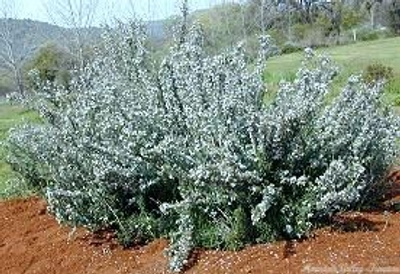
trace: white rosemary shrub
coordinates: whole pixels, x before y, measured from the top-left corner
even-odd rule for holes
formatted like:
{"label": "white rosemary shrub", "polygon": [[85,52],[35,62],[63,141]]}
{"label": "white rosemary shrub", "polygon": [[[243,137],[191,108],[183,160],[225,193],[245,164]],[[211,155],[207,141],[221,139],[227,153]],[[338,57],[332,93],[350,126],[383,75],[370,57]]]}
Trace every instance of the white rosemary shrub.
{"label": "white rosemary shrub", "polygon": [[261,37],[260,57],[255,65],[246,63],[246,55],[241,46],[216,56],[205,56],[201,27],[195,24],[188,33],[179,37],[161,64],[154,64],[146,48],[146,37],[140,24],[132,23],[107,31],[93,61],[83,68],[72,72],[72,81],[66,86],[37,81],[35,95],[29,99],[29,105],[38,110],[45,122],[40,125],[27,125],[13,130],[8,140],[10,149],[9,162],[27,178],[45,184],[45,193],[50,209],[59,221],[74,226],[85,226],[91,229],[114,228],[125,245],[165,236],[170,237],[170,269],[178,271],[184,267],[193,247],[239,249],[245,244],[270,241],[275,239],[303,237],[328,216],[338,211],[357,207],[374,199],[387,169],[394,160],[398,151],[399,121],[380,101],[381,85],[366,86],[359,77],[352,77],[339,96],[332,101],[327,100],[331,82],[338,70],[328,57],[315,55],[310,49],[306,50],[304,62],[293,82],[283,82],[275,100],[268,105],[263,102],[265,88],[262,79],[265,59],[273,45],[269,37]]}

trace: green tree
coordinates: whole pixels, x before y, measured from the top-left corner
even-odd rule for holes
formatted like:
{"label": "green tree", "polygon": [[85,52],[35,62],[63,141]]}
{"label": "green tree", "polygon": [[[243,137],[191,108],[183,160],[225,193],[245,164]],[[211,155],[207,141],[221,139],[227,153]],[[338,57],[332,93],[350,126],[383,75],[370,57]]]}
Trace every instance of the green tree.
{"label": "green tree", "polygon": [[52,42],[50,42],[43,45],[36,53],[30,61],[26,64],[24,69],[25,73],[25,77],[28,78],[28,85],[29,87],[32,83],[29,81],[28,72],[34,69],[39,72],[39,76],[41,80],[56,81],[61,84],[67,85],[69,81],[69,75],[68,70],[73,67],[73,58],[63,48]]}
{"label": "green tree", "polygon": [[221,49],[233,46],[239,41],[245,39],[247,34],[246,25],[244,22],[244,17],[243,7],[238,4],[222,4],[214,7],[208,10],[194,13],[192,18],[202,24],[206,39],[206,45],[211,52],[215,53],[221,50]]}

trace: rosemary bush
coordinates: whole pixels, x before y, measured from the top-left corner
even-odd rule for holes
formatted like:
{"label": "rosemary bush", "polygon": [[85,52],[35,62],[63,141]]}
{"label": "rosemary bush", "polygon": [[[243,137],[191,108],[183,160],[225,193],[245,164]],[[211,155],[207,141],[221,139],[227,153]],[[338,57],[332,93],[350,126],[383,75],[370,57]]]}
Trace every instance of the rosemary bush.
{"label": "rosemary bush", "polygon": [[248,64],[242,45],[216,56],[207,56],[204,51],[201,26],[195,25],[183,36],[177,38],[169,53],[159,65],[153,63],[146,48],[146,37],[140,24],[132,23],[107,31],[93,61],[81,69],[71,72],[72,79],[67,87],[37,80],[35,95],[30,98],[29,105],[39,111],[44,121],[42,125],[27,125],[13,130],[9,138],[10,150],[9,160],[16,169],[31,180],[45,184],[45,193],[50,209],[59,221],[74,226],[84,226],[94,230],[108,227],[116,230],[121,241],[127,245],[167,235],[172,242],[167,252],[170,257],[170,269],[178,271],[184,267],[192,249],[197,246],[216,248],[238,249],[249,243],[264,242],[280,238],[303,237],[328,216],[338,211],[360,206],[374,197],[387,169],[396,157],[396,139],[399,135],[399,121],[380,101],[381,84],[366,86],[360,77],[351,77],[341,93],[332,103],[326,100],[331,81],[339,71],[327,56],[315,56],[311,49],[306,49],[304,62],[293,82],[282,82],[276,99],[270,104],[263,104],[265,89],[261,76],[264,70],[265,60],[273,46],[270,37],[262,37],[259,58],[255,65]]}

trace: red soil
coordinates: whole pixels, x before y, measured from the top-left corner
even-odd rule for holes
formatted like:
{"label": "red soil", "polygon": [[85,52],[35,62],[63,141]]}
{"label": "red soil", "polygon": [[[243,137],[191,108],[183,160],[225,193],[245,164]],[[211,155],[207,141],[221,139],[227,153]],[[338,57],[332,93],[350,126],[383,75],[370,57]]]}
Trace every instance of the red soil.
{"label": "red soil", "polygon": [[[248,247],[239,252],[205,251],[198,251],[193,254],[193,265],[186,273],[277,273],[400,273],[400,213],[390,209],[393,201],[400,201],[400,170],[392,176],[397,180],[382,210],[371,212],[352,212],[335,217],[335,226],[319,230],[309,239],[302,241],[289,241]],[[118,273],[134,273],[141,274],[166,273],[167,258],[162,253],[169,243],[165,240],[157,240],[146,246],[125,250],[120,247],[110,233],[93,235],[80,228],[72,235],[70,229],[60,227],[51,215],[47,215],[45,202],[37,198],[31,198],[0,202],[0,274],[41,273],[49,274],[58,273],[62,274],[91,273],[109,274]]]}

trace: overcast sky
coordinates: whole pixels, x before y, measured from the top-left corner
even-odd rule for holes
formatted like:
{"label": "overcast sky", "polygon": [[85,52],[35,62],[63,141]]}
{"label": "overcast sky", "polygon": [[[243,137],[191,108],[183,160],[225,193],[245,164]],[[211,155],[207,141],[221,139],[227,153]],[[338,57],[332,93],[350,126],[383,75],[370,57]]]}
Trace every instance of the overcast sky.
{"label": "overcast sky", "polygon": [[[97,9],[97,16],[96,25],[101,23],[114,17],[122,18],[131,17],[133,12],[143,19],[148,20],[154,20],[166,18],[179,12],[179,0],[99,0],[99,5]],[[18,18],[23,19],[29,18],[35,20],[54,23],[54,20],[50,19],[49,14],[46,10],[46,5],[51,8],[55,2],[64,0],[5,0],[15,2],[16,12]],[[216,4],[234,2],[241,2],[238,0],[189,0],[190,11],[206,8]],[[91,0],[81,0],[84,2]],[[79,0],[71,0],[73,2]]]}

